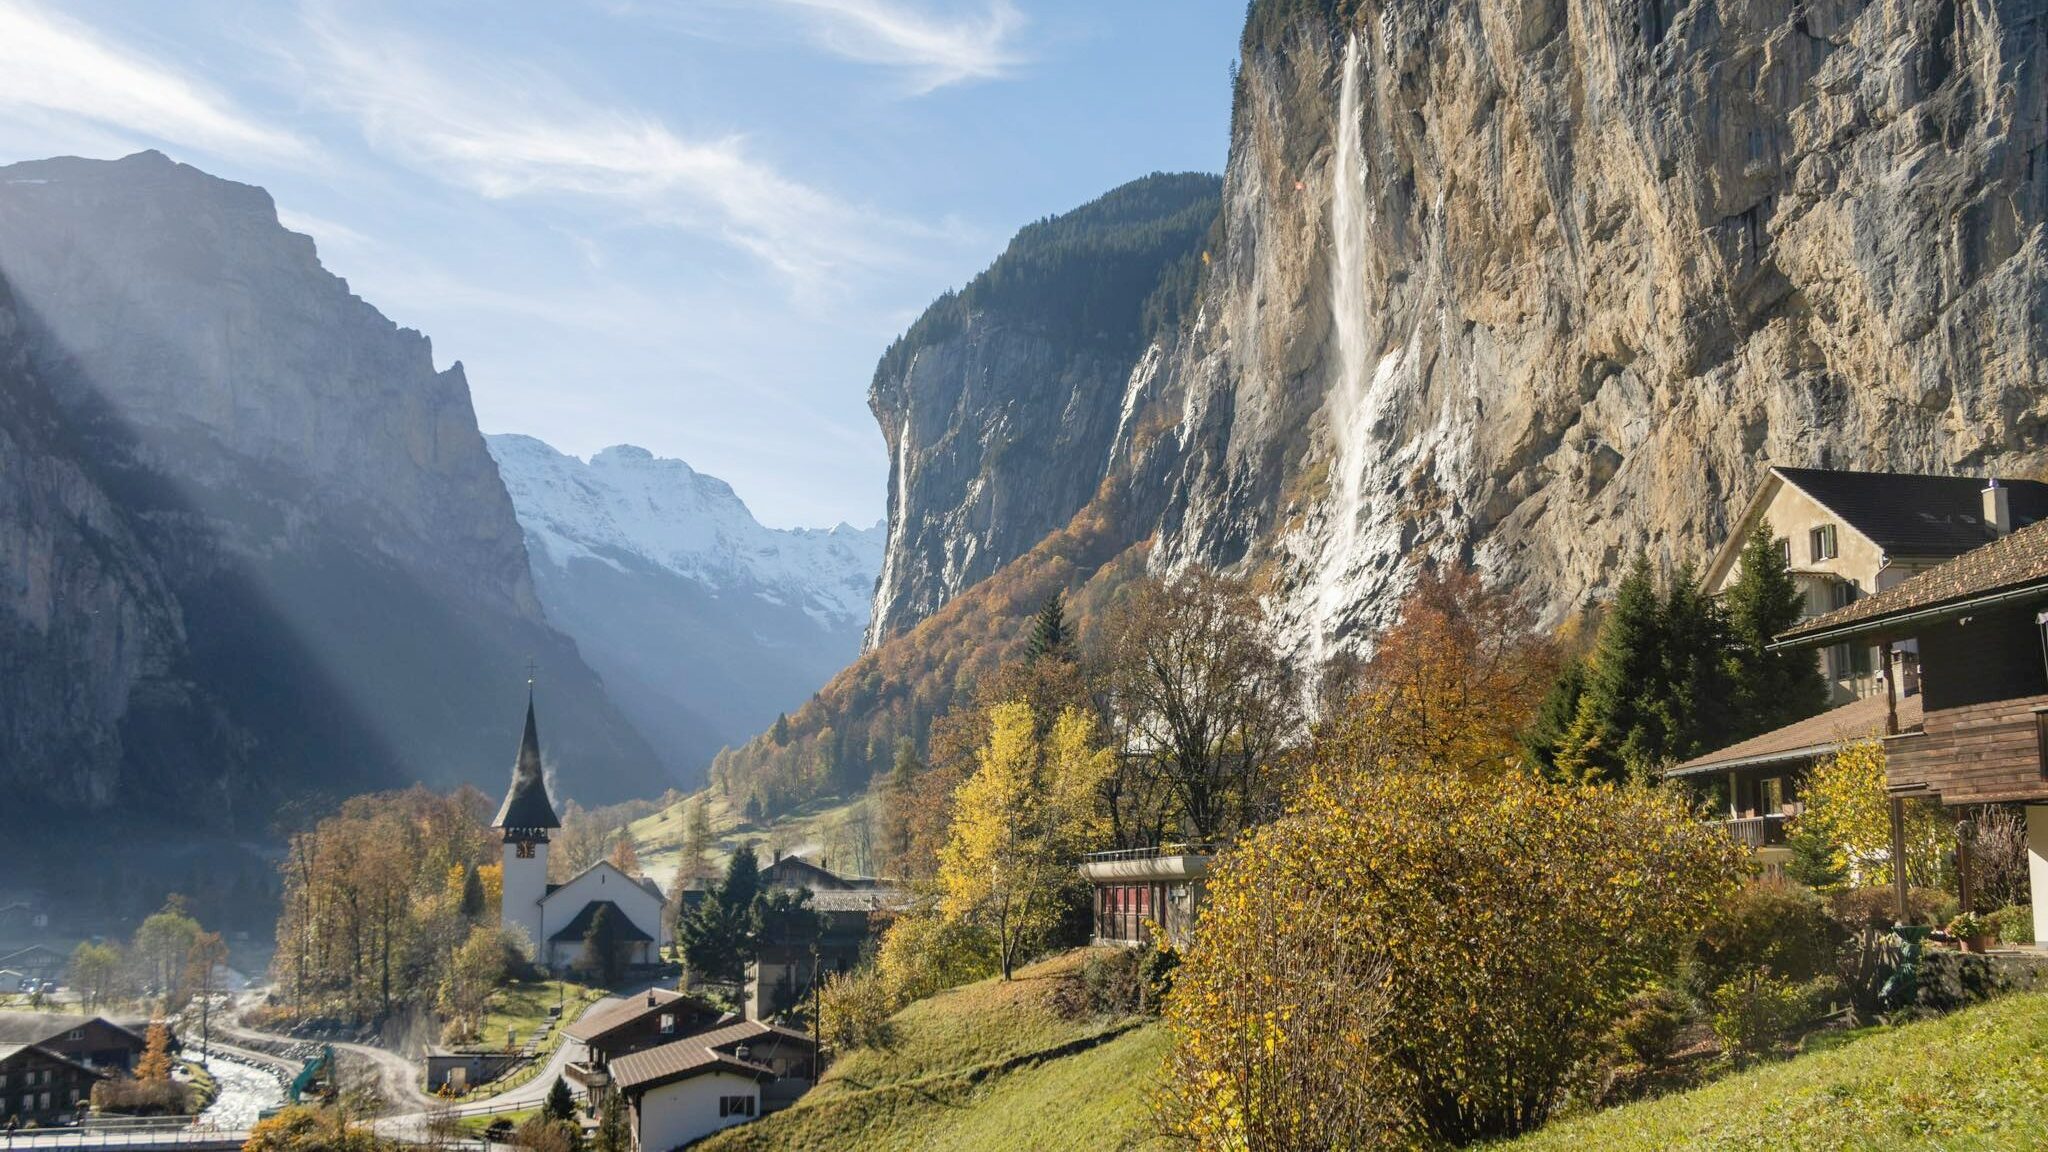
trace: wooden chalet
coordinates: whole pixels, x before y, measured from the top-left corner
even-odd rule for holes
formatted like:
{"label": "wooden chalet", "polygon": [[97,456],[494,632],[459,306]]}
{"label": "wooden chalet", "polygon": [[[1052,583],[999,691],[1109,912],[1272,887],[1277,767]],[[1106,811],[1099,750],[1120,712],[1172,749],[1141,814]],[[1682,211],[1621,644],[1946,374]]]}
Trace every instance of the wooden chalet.
{"label": "wooden chalet", "polygon": [[[2048,763],[2048,521],[2020,529],[1878,593],[1797,625],[1780,636],[1775,647],[1804,649],[1848,643],[1877,645],[1888,665],[1897,663],[1908,649],[1918,649],[1921,715],[1917,724],[1900,707],[1896,675],[1885,678],[1887,785],[1893,801],[1894,854],[1903,854],[1902,804],[1927,801],[1956,809],[1995,802],[2025,804],[2036,940],[2048,940]],[[1900,907],[1906,902],[1904,875],[1898,879]],[[1959,869],[1967,886],[1969,868]]]}

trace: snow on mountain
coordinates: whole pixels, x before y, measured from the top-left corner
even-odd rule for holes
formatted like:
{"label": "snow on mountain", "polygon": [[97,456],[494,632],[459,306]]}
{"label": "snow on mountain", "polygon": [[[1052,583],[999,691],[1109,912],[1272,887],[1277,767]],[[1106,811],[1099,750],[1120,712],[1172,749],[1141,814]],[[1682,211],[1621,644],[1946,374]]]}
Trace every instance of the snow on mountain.
{"label": "snow on mountain", "polygon": [[662,458],[631,444],[607,448],[586,462],[527,435],[505,434],[486,437],[530,543],[537,544],[555,567],[565,568],[573,558],[588,557],[621,568],[635,558],[719,590],[745,590],[770,603],[796,605],[825,625],[866,622],[885,541],[884,524],[859,530],[843,523],[831,529],[774,529],[761,525],[727,482],[695,471],[683,460]]}
{"label": "snow on mountain", "polygon": [[698,779],[720,746],[736,744],[799,705],[858,654],[884,550],[885,527],[776,530],[760,524],[726,482],[632,445],[607,448],[586,462],[525,435],[499,435],[486,438],[526,538],[536,592],[551,623],[572,637],[611,695],[676,774]]}

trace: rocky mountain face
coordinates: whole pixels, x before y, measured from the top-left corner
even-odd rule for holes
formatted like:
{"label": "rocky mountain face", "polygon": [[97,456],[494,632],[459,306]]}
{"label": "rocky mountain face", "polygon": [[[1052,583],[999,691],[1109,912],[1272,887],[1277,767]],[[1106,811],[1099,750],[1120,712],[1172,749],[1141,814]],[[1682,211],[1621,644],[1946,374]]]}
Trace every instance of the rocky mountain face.
{"label": "rocky mountain face", "polygon": [[1154,175],[1121,187],[1088,205],[1025,227],[993,265],[962,290],[938,300],[882,358],[870,390],[870,403],[891,453],[889,544],[874,601],[871,644],[903,631],[1063,526],[1094,497],[1108,466],[1110,445],[1130,413],[1123,384],[1147,342],[1177,321],[1198,278],[1199,246],[1215,217],[1219,182],[1212,175]]}
{"label": "rocky mountain face", "polygon": [[775,530],[761,525],[727,483],[631,445],[612,447],[583,462],[529,436],[497,435],[486,437],[523,529],[538,595],[551,622],[571,636],[630,720],[650,737],[673,773],[698,780],[720,746],[739,743],[806,699],[859,653],[881,560],[884,527]]}
{"label": "rocky mountain face", "polygon": [[[1005,509],[961,516],[960,483],[934,495],[914,482],[922,469],[959,476],[960,428],[1032,427],[1029,444],[1086,444],[1059,460],[1060,492],[1100,479],[1156,570],[1206,562],[1266,576],[1302,656],[1359,642],[1388,617],[1415,554],[1468,558],[1533,598],[1552,620],[1601,590],[1638,550],[1668,565],[1707,554],[1767,463],[2030,475],[2043,466],[2048,338],[2048,24],[2030,0],[1259,0],[1245,32],[1219,226],[1196,304],[1172,333],[1078,386],[973,390],[987,370],[976,360],[931,358],[923,387],[973,405],[942,420],[876,404],[898,462],[883,623],[898,631],[956,594],[975,557],[996,561],[1019,546]],[[917,543],[924,523],[945,524],[943,546]]]}
{"label": "rocky mountain face", "polygon": [[426,337],[391,323],[320,266],[311,240],[281,228],[268,195],[147,153],[114,162],[60,159],[0,167],[0,274],[11,291],[0,329],[5,457],[0,459],[0,669],[0,783],[10,795],[79,810],[152,810],[215,826],[260,826],[275,802],[311,791],[340,793],[419,780],[500,786],[516,732],[527,659],[541,664],[551,747],[571,792],[598,800],[658,790],[664,780],[649,746],[622,718],[569,640],[548,626],[532,584],[520,528],[476,424],[461,366],[436,372]]}

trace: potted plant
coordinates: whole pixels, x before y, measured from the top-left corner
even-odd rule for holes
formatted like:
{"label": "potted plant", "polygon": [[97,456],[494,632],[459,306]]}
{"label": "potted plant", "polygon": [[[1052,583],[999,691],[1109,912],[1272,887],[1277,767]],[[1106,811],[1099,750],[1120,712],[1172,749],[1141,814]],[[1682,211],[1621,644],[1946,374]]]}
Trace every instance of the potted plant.
{"label": "potted plant", "polygon": [[1967,952],[1983,953],[1989,950],[1992,936],[1991,927],[1987,920],[1972,912],[1965,912],[1952,919],[1947,927],[1947,934],[1961,942]]}

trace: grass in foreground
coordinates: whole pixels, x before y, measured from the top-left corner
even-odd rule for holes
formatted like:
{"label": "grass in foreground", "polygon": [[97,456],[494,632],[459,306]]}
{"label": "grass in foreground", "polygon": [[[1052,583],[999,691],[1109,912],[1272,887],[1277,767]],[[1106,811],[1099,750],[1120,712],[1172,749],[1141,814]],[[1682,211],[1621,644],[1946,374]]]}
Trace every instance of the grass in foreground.
{"label": "grass in foreground", "polygon": [[983,981],[912,1004],[896,1015],[893,1042],[888,1048],[850,1052],[834,1064],[819,1087],[789,1110],[716,1136],[703,1147],[726,1152],[808,1148],[970,1150],[1073,1148],[1144,1149],[1157,1146],[1149,1103],[1168,1044],[1164,1027],[1136,1019],[1065,1018],[1052,1005],[1052,992],[1087,959],[1084,949],[1023,968],[1013,982]]}
{"label": "grass in foreground", "polygon": [[2048,994],[2013,994],[1939,1020],[1871,1031],[1835,1048],[1734,1075],[1696,1090],[1559,1123],[1502,1147],[1517,1152],[1634,1152],[1638,1150],[1697,1149],[1717,1152],[1795,1148],[1807,1152],[1916,1148],[1960,1152],[2048,1148]]}

